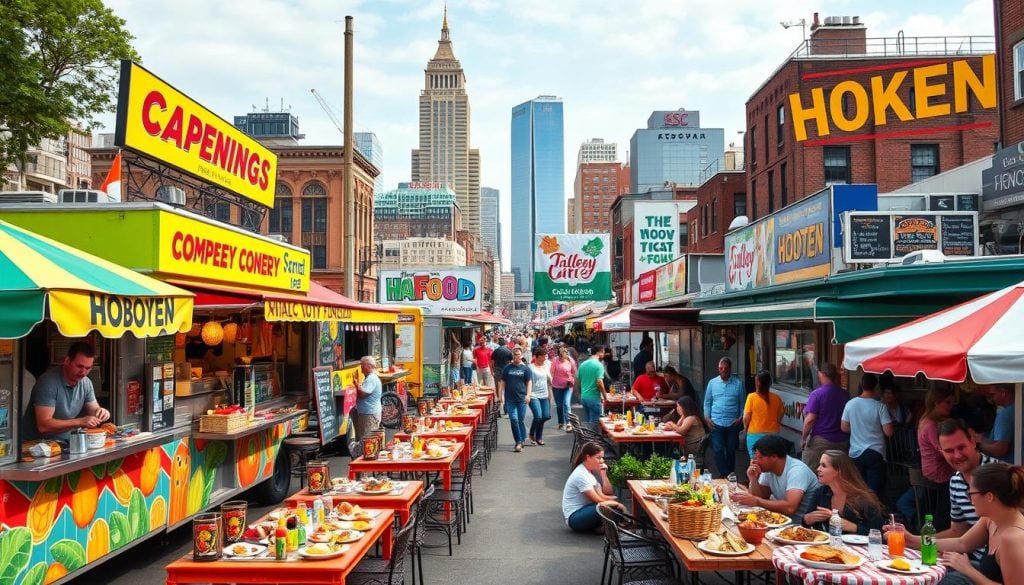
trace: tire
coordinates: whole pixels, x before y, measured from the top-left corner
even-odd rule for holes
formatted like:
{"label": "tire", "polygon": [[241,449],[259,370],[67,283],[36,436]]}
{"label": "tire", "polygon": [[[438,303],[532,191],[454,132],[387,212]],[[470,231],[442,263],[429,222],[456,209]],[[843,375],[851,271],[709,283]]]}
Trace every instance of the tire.
{"label": "tire", "polygon": [[405,407],[398,395],[392,392],[387,392],[382,395],[381,400],[382,407],[381,416],[381,423],[383,427],[390,429],[396,429],[400,428]]}
{"label": "tire", "polygon": [[257,500],[267,505],[279,504],[287,495],[291,484],[291,461],[282,445],[275,460],[273,474],[254,489],[254,494]]}

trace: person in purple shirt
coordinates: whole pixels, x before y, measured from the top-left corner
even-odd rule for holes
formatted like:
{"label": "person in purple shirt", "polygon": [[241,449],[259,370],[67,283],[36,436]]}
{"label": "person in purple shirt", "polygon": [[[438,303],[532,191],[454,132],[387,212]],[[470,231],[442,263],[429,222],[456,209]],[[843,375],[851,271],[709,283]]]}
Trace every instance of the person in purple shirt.
{"label": "person in purple shirt", "polygon": [[803,411],[804,420],[801,440],[802,460],[810,469],[817,469],[821,455],[826,450],[834,449],[847,452],[849,443],[849,435],[841,430],[841,418],[850,393],[838,384],[838,369],[832,364],[826,364],[819,370],[819,381],[821,385],[810,394]]}

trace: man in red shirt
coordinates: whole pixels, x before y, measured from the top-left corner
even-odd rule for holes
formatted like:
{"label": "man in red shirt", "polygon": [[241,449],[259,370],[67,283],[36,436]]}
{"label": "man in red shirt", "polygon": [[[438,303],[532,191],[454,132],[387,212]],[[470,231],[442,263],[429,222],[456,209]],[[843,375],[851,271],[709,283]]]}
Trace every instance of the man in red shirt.
{"label": "man in red shirt", "polygon": [[477,346],[473,352],[477,375],[477,380],[480,385],[494,387],[494,382],[491,371],[491,356],[493,351],[488,347],[486,338],[480,336]]}
{"label": "man in red shirt", "polygon": [[635,381],[632,387],[632,394],[642,401],[651,401],[660,393],[668,388],[667,382],[657,372],[653,361],[648,361],[645,365],[645,374],[638,377]]}

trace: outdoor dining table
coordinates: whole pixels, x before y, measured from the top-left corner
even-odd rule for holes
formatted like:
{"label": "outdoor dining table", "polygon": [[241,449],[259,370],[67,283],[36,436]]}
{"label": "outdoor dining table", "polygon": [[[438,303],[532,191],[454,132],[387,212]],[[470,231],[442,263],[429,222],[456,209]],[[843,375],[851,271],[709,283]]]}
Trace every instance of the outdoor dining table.
{"label": "outdoor dining table", "polygon": [[681,445],[685,442],[685,437],[677,432],[660,430],[638,432],[636,427],[628,428],[622,431],[615,431],[613,426],[617,423],[603,416],[599,421],[602,432],[607,436],[619,447],[620,455],[625,451],[634,450],[630,447],[636,447],[639,451],[644,451],[644,445],[651,445],[653,450],[654,443],[665,444],[675,443]]}
{"label": "outdoor dining table", "polygon": [[433,411],[424,417],[434,422],[439,421],[451,421],[471,425],[474,432],[484,411],[476,409],[469,409],[461,414],[448,414],[437,411]]}
{"label": "outdoor dining table", "polygon": [[[408,522],[415,501],[424,492],[424,483],[420,481],[409,481],[405,487],[400,493],[372,494],[363,494],[356,492],[342,492],[333,489],[323,495],[331,496],[333,507],[345,502],[365,508],[389,509],[395,511],[399,516],[400,521],[403,526]],[[285,504],[290,508],[295,508],[301,500],[306,502],[309,507],[314,500],[321,499],[322,495],[315,495],[309,493],[308,489],[303,489],[285,499]]]}
{"label": "outdoor dining table", "polygon": [[[348,545],[349,549],[341,555],[332,559],[314,560],[304,559],[296,553],[290,553],[287,559],[281,561],[263,558],[255,559],[237,559],[225,558],[215,561],[198,562],[193,560],[191,553],[167,566],[167,585],[186,583],[289,584],[344,585],[347,577],[377,541],[381,541],[383,558],[390,559],[393,545],[392,539],[393,509],[369,510],[377,514],[372,527],[362,538]],[[269,519],[269,515],[259,520],[263,521]]]}
{"label": "outdoor dining table", "polygon": [[450,405],[458,405],[481,410],[485,410],[488,406],[493,397],[488,395],[469,400],[442,399],[438,402],[443,406]]}
{"label": "outdoor dining table", "polygon": [[[464,444],[466,453],[472,453],[472,446],[474,431],[473,427],[467,425],[456,429],[432,431],[428,431],[415,433],[416,436],[426,439],[436,438],[442,440],[449,440]],[[410,433],[401,432],[395,434],[394,438],[404,442],[408,442],[414,434]]]}
{"label": "outdoor dining table", "polygon": [[464,473],[467,463],[465,454],[465,446],[461,443],[457,443],[451,447],[448,456],[437,459],[431,459],[423,458],[395,459],[380,457],[374,460],[368,460],[361,456],[351,461],[348,467],[348,474],[350,479],[356,479],[360,473],[398,473],[402,472],[413,473],[436,473],[440,475],[445,490],[451,490],[451,468],[457,458],[459,462],[459,469]]}
{"label": "outdoor dining table", "polygon": [[[946,575],[946,568],[938,565],[924,568],[926,572],[916,575],[899,574],[875,567],[873,562],[867,559],[867,547],[860,545],[844,545],[854,553],[862,556],[866,560],[860,567],[850,570],[823,569],[811,568],[798,561],[799,548],[795,546],[780,546],[774,551],[772,561],[776,569],[778,583],[786,582],[784,575],[796,577],[805,585],[831,584],[838,585],[935,585]],[[904,551],[904,558],[910,561],[920,560],[920,552],[909,548]],[[884,562],[889,562],[892,558],[887,554],[883,554]]]}
{"label": "outdoor dining table", "polygon": [[[767,538],[750,553],[738,556],[723,556],[707,553],[697,548],[697,542],[673,536],[670,531],[668,519],[661,515],[662,510],[653,499],[649,499],[643,486],[653,482],[646,480],[629,480],[627,484],[632,496],[634,515],[638,515],[639,510],[643,510],[656,528],[662,535],[690,574],[692,583],[696,585],[700,583],[700,573],[707,572],[733,571],[735,575],[734,583],[741,584],[746,583],[750,572],[773,571],[772,556],[777,547]],[[665,483],[662,481],[656,481],[652,483]]]}
{"label": "outdoor dining table", "polygon": [[603,405],[606,410],[621,412],[634,408],[656,409],[663,414],[668,411],[676,407],[676,400],[658,399],[650,401],[640,401],[636,397],[629,393],[623,394],[619,393],[615,394],[602,393]]}

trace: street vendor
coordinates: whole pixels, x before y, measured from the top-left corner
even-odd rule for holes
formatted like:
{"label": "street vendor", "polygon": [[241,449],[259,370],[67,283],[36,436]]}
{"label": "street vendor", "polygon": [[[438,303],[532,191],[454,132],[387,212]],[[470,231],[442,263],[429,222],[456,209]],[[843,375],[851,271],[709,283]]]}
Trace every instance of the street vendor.
{"label": "street vendor", "polygon": [[75,342],[70,346],[61,366],[57,368],[52,368],[40,376],[33,388],[30,401],[24,417],[24,435],[26,439],[54,439],[69,441],[71,431],[82,427],[91,428],[97,427],[110,419],[110,412],[97,402],[92,382],[88,377],[95,360],[95,353],[92,346],[84,342]]}

